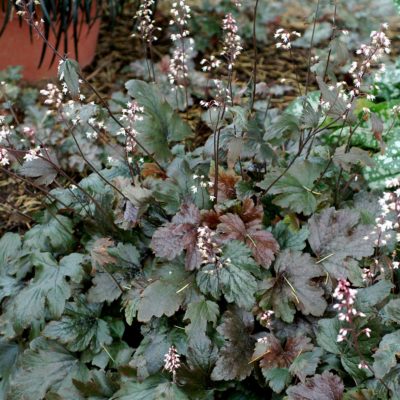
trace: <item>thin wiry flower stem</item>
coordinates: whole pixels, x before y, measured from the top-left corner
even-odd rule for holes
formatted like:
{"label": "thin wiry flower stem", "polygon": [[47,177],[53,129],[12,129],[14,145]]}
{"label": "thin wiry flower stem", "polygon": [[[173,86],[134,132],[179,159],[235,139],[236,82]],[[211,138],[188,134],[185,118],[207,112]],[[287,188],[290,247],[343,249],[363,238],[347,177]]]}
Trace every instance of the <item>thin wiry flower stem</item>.
{"label": "thin wiry flower stem", "polygon": [[332,47],[331,45],[333,40],[335,39],[337,30],[336,20],[337,12],[337,1],[335,0],[334,4],[334,13],[332,19],[333,28],[330,40],[330,45],[328,53],[327,60],[323,76],[323,80],[325,81],[327,74],[331,58],[332,51]]}
{"label": "thin wiry flower stem", "polygon": [[[104,99],[91,83],[83,76],[81,72],[77,72],[79,77],[89,88],[95,95],[106,110],[108,114],[119,126],[125,130],[125,127],[121,123],[115,116],[107,103]],[[36,25],[33,19],[33,14],[30,13],[28,9],[27,10],[29,17],[28,23],[38,34],[41,38],[46,44],[60,60],[65,62],[67,59],[67,57],[63,56],[48,40]],[[148,150],[135,138],[133,139],[136,143],[148,157],[152,159],[163,172],[167,172],[165,170]]]}
{"label": "thin wiry flower stem", "polygon": [[295,162],[301,155],[308,142],[316,135],[322,131],[322,130],[327,129],[332,125],[334,125],[341,118],[338,118],[330,123],[330,124],[324,127],[321,127],[321,124],[310,133],[299,148],[297,153],[296,154],[289,163],[288,165],[282,173],[276,178],[271,183],[264,191],[264,195],[268,193],[271,188],[283,177]]}
{"label": "thin wiry flower stem", "polygon": [[61,111],[60,116],[62,120],[66,125],[76,145],[81,156],[84,161],[92,170],[94,172],[107,184],[115,190],[126,200],[128,200],[128,199],[120,190],[101,174],[87,158],[84,154],[75,135],[73,131],[74,127],[74,126],[71,127],[67,120],[65,118],[62,112]]}
{"label": "thin wiry flower stem", "polygon": [[256,93],[257,75],[258,55],[257,46],[256,25],[257,19],[257,15],[259,0],[256,0],[253,13],[253,29],[252,36],[253,44],[253,58],[254,56],[253,65],[253,79],[252,77],[253,82],[252,95],[250,107],[250,111],[252,111],[254,106],[255,99]]}
{"label": "thin wiry flower stem", "polygon": [[318,16],[320,4],[320,0],[318,0],[317,3],[316,9],[313,22],[313,28],[312,32],[311,41],[309,48],[308,57],[308,62],[307,73],[306,82],[305,95],[307,96],[309,88],[311,71],[311,63],[312,49],[314,42],[316,23]]}

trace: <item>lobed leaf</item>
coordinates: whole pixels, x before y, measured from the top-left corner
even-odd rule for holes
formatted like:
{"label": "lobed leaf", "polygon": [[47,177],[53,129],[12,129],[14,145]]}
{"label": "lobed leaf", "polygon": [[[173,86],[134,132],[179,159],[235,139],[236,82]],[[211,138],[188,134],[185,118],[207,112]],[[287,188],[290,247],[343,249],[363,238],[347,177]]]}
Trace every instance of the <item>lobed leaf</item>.
{"label": "lobed leaf", "polygon": [[151,246],[157,256],[165,258],[172,261],[186,249],[186,258],[185,265],[188,270],[193,270],[200,267],[201,260],[201,256],[197,247],[197,230],[200,225],[200,212],[194,204],[190,203],[182,205],[179,213],[174,216],[171,222],[162,227],[157,229],[152,238]]}
{"label": "lobed leaf", "polygon": [[373,236],[371,232],[373,230],[371,226],[363,225],[359,225],[360,214],[356,211],[346,209],[337,211],[333,208],[327,208],[319,214],[313,215],[309,221],[309,227],[310,235],[308,240],[314,253],[319,259],[318,263],[330,274],[336,278],[346,278],[348,273],[346,263],[347,260],[351,258],[359,260],[363,257],[372,256],[374,249]]}
{"label": "lobed leaf", "polygon": [[323,171],[323,166],[309,161],[304,161],[298,160],[293,165],[284,175],[283,177],[277,180],[284,171],[281,169],[276,169],[268,172],[263,181],[257,185],[265,190],[269,189],[269,193],[279,195],[274,198],[273,203],[281,207],[286,208],[297,213],[302,213],[307,216],[316,211],[321,195],[318,191],[314,190],[314,183]]}
{"label": "lobed leaf", "polygon": [[257,262],[267,269],[275,258],[275,254],[279,251],[279,246],[275,239],[271,233],[263,229],[262,222],[263,211],[261,206],[255,206],[251,199],[246,199],[243,203],[243,207],[240,217],[239,215],[230,213],[220,216],[220,223],[216,229],[223,244],[231,240],[238,240],[246,244],[252,251],[254,257]]}
{"label": "lobed leaf", "polygon": [[230,310],[224,313],[222,323],[217,329],[226,339],[225,343],[221,349],[215,366],[211,375],[211,379],[215,381],[236,379],[243,380],[251,374],[253,366],[250,362],[253,349],[254,340],[250,336],[254,323],[254,319],[250,313],[245,312],[237,310]]}
{"label": "lobed leaf", "polygon": [[324,276],[322,269],[309,254],[285,250],[278,257],[275,263],[274,268],[276,276],[265,281],[265,286],[266,290],[263,295],[261,302],[264,305],[270,304],[275,312],[276,316],[287,322],[292,322],[294,318],[295,308],[302,312],[305,315],[322,316],[327,306],[325,299],[323,297],[324,291],[316,279]]}
{"label": "lobed leaf", "polygon": [[344,387],[343,383],[340,377],[330,372],[326,371],[321,375],[316,375],[305,382],[291,387],[287,390],[288,398],[290,400],[302,400],[306,399],[311,400],[342,400],[343,397]]}

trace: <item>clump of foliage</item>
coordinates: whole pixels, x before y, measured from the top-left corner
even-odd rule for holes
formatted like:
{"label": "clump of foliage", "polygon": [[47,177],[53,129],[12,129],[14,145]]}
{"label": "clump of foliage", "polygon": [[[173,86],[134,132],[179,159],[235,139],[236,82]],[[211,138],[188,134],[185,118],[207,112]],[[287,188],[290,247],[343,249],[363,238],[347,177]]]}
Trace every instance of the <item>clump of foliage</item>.
{"label": "clump of foliage", "polygon": [[[0,394],[9,399],[262,399],[395,399],[399,397],[400,308],[398,259],[400,191],[396,134],[398,108],[388,100],[374,98],[374,68],[391,49],[385,25],[371,34],[370,43],[359,48],[350,67],[351,83],[333,81],[333,69],[342,63],[337,44],[344,32],[336,26],[326,58],[313,64],[310,51],[310,72],[303,86],[298,81],[298,100],[282,113],[271,108],[268,84],[257,81],[257,47],[254,51],[252,83],[235,80],[235,67],[245,44],[234,16],[241,6],[237,0],[230,3],[231,12],[222,21],[221,51],[199,61],[203,72],[193,69],[195,44],[188,26],[191,10],[184,0],[174,3],[170,12],[171,58],[164,76],[159,75],[151,57],[157,38],[151,0],[141,2],[136,25],[144,42],[149,81],[131,80],[109,102],[98,96],[96,103],[86,103],[84,93],[94,90],[79,70],[77,63],[60,55],[60,86],[50,85],[41,92],[48,107],[49,129],[56,127],[65,133],[60,143],[69,143],[89,173],[81,178],[63,168],[59,146],[24,128],[30,119],[20,122],[9,82],[1,84],[6,104],[0,132],[0,171],[21,178],[42,194],[46,206],[25,234],[8,232],[0,239]],[[186,116],[189,106],[201,103],[204,108],[203,120],[210,134],[199,144]],[[302,34],[281,29],[275,32],[276,47],[291,54],[293,41]],[[308,87],[315,75],[320,91],[312,93]],[[390,157],[397,162],[385,163],[381,157]],[[104,158],[93,156],[98,147]]]}

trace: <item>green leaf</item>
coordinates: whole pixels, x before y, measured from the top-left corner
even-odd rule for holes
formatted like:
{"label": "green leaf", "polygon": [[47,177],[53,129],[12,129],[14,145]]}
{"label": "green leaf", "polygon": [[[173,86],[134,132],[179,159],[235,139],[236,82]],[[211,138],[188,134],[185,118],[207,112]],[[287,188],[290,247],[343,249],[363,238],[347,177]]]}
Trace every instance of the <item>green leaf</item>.
{"label": "green leaf", "polygon": [[[336,210],[332,207],[314,215],[309,219],[309,225],[310,235],[308,240],[314,253],[319,259],[319,264],[330,274],[336,278],[346,278],[348,273],[346,263],[350,259],[360,260],[364,257],[371,256],[374,251],[374,242],[371,233],[373,227],[365,225],[359,225],[360,213],[349,209]],[[364,239],[368,236],[368,240]]]}
{"label": "green leaf", "polygon": [[125,269],[134,270],[141,266],[140,258],[140,254],[136,247],[129,243],[118,243],[117,247],[108,249],[108,253],[112,256],[116,258],[119,266]]}
{"label": "green leaf", "polygon": [[273,391],[280,394],[289,383],[291,379],[291,376],[287,368],[275,368],[267,370],[263,370],[263,374],[266,380]]}
{"label": "green leaf", "polygon": [[6,399],[6,394],[9,388],[10,382],[16,369],[17,362],[22,351],[20,345],[14,342],[9,342],[0,340],[0,398]]}
{"label": "green leaf", "polygon": [[110,400],[160,400],[164,399],[167,400],[188,400],[188,398],[180,388],[174,383],[169,382],[164,378],[157,376],[153,376],[142,382],[136,382],[128,381],[123,384],[121,388]]}
{"label": "green leaf", "polygon": [[88,379],[84,381],[76,379],[73,379],[73,383],[74,385],[84,397],[86,399],[107,400],[111,398],[118,388],[118,386],[116,382],[112,380],[112,375],[99,370],[91,370]]}
{"label": "green leaf", "polygon": [[218,299],[221,293],[220,283],[219,276],[219,271],[215,265],[210,264],[203,267],[199,271],[196,276],[196,282],[201,292],[206,295],[208,294],[212,296],[213,298]]}
{"label": "green leaf", "polygon": [[65,301],[71,296],[71,290],[66,278],[69,278],[78,284],[81,280],[83,275],[82,265],[83,259],[83,255],[74,253],[61,259],[59,265],[49,253],[35,253],[32,257],[32,262],[35,267],[35,275],[31,282],[22,290],[18,294],[12,301],[12,312],[15,317],[14,324],[16,328],[24,328],[28,326],[36,319],[43,319],[45,315],[45,309],[48,308],[49,314],[52,318],[59,318],[63,312],[65,305]]}
{"label": "green leaf", "polygon": [[263,189],[269,189],[269,193],[278,195],[272,202],[280,207],[287,208],[294,212],[306,215],[311,215],[316,209],[321,195],[318,191],[314,190],[314,183],[320,175],[323,170],[323,166],[318,164],[312,163],[308,161],[296,161],[280,180],[275,183],[273,182],[280,176],[283,171],[282,169],[273,170],[267,173],[264,180],[258,184]]}
{"label": "green leaf", "polygon": [[340,354],[341,352],[340,347],[337,341],[337,336],[339,332],[340,325],[339,321],[335,318],[331,319],[322,319],[318,321],[317,342],[320,346],[329,352],[335,354]]}
{"label": "green leaf", "polygon": [[[154,186],[154,195],[155,199],[163,204],[166,213],[170,215],[176,214],[181,207],[182,203],[184,203],[192,201],[199,208],[203,209],[208,203],[208,189],[200,186],[198,180],[193,178],[194,171],[192,170],[191,161],[187,156],[186,158],[176,157],[169,165],[167,171],[168,178],[165,180],[156,180],[152,183]],[[195,185],[198,189],[195,194],[191,189]]]}
{"label": "green leaf", "polygon": [[190,324],[186,327],[186,331],[189,337],[192,337],[205,334],[207,327],[207,322],[212,322],[213,325],[215,325],[217,321],[219,314],[219,309],[218,304],[209,300],[203,299],[196,303],[190,303],[187,308],[184,319],[190,319]]}
{"label": "green leaf", "polygon": [[157,388],[157,390],[155,396],[155,400],[189,400],[189,398],[175,383],[171,382],[161,383]]}
{"label": "green leaf", "polygon": [[21,240],[19,235],[14,233],[6,233],[0,240],[0,304],[3,299],[7,297],[14,296],[19,290],[20,286],[20,282],[12,276],[13,272],[12,264],[16,261],[21,250]]}
{"label": "green leaf", "polygon": [[59,63],[58,76],[60,80],[64,81],[67,86],[68,90],[70,94],[73,98],[77,98],[79,95],[79,75],[80,69],[79,65],[77,61],[72,59],[68,59]]}
{"label": "green leaf", "polygon": [[138,312],[137,319],[142,322],[146,322],[150,321],[152,317],[161,317],[162,315],[171,316],[179,309],[184,299],[184,292],[176,293],[179,289],[179,282],[167,282],[159,280],[152,283],[143,291],[138,307]]}
{"label": "green leaf", "polygon": [[129,80],[125,85],[129,95],[135,98],[140,105],[144,107],[146,115],[142,121],[138,121],[136,128],[138,132],[137,137],[141,144],[159,160],[165,160],[172,156],[168,145],[172,142],[177,142],[183,140],[192,134],[190,126],[185,122],[175,113],[170,105],[166,102],[155,84],[151,84],[138,80]]}
{"label": "green leaf", "polygon": [[236,240],[232,240],[223,247],[223,256],[221,259],[222,266],[216,272],[216,276],[211,276],[214,274],[209,274],[209,280],[217,278],[218,282],[212,282],[213,285],[218,284],[227,301],[235,304],[242,308],[249,310],[255,303],[254,295],[257,288],[257,281],[251,273],[260,273],[259,268],[255,263],[251,256],[252,252],[244,243]]}
{"label": "green leaf", "polygon": [[186,356],[186,363],[181,364],[181,366],[176,372],[176,381],[180,387],[184,387],[186,392],[190,394],[191,398],[198,399],[207,399],[212,400],[214,397],[210,394],[214,391],[209,386],[209,378],[210,372],[215,364],[218,354],[217,348],[208,337],[198,335],[190,341]]}
{"label": "green leaf", "polygon": [[382,311],[385,318],[390,320],[400,325],[400,299],[391,299],[388,304],[386,304]]}
{"label": "green leaf", "polygon": [[5,271],[6,273],[7,265],[16,258],[21,248],[21,239],[19,234],[13,233],[6,233],[1,237],[0,242],[0,272]]}
{"label": "green leaf", "polygon": [[140,290],[135,288],[136,289],[131,289],[123,294],[122,302],[125,310],[125,318],[128,325],[131,326],[133,322],[133,319],[136,318],[138,307],[140,300]]}
{"label": "green leaf", "polygon": [[63,317],[58,321],[51,321],[45,328],[43,332],[44,336],[50,339],[56,340],[63,344],[67,345],[68,350],[75,352],[90,349],[93,353],[97,353],[104,349],[104,345],[110,345],[112,340],[107,322],[99,318],[101,310],[101,305],[88,304],[82,296],[74,303],[67,303]]}
{"label": "green leaf", "polygon": [[356,309],[363,312],[367,312],[371,311],[371,307],[376,306],[388,297],[391,291],[394,286],[390,281],[384,280],[380,280],[375,284],[366,288],[358,289],[356,297]]}
{"label": "green leaf", "polygon": [[257,289],[257,281],[251,274],[234,264],[235,260],[225,263],[223,267],[219,271],[219,277],[221,284],[221,289],[226,299],[229,303],[233,303],[249,311],[254,306],[255,300],[254,296]]}
{"label": "green leaf", "polygon": [[301,354],[297,357],[295,359],[289,368],[290,373],[297,376],[301,382],[305,382],[307,376],[311,376],[315,374],[318,365],[321,359],[323,352],[321,348],[314,348],[313,350]]}
{"label": "green leaf", "polygon": [[300,251],[304,249],[306,245],[306,241],[309,235],[309,231],[307,227],[303,226],[300,230],[296,231],[291,230],[289,226],[283,221],[280,221],[273,227],[272,232],[274,236],[278,242],[281,250],[288,249]]}
{"label": "green leaf", "polygon": [[185,347],[187,343],[187,338],[183,330],[175,328],[172,329],[166,324],[164,319],[158,319],[152,321],[148,324],[142,326],[141,331],[143,338],[136,350],[132,359],[129,364],[132,367],[137,371],[137,376],[140,381],[158,372],[163,368],[165,355],[171,345],[174,345],[182,355],[186,351]]}
{"label": "green leaf", "polygon": [[45,213],[43,217],[40,221],[40,224],[36,225],[24,235],[24,245],[33,249],[38,249],[45,252],[50,251],[48,252],[54,251],[66,254],[72,246],[74,241],[73,238],[73,225],[70,219],[61,215],[57,215],[56,218],[52,217],[49,213]]}
{"label": "green leaf", "polygon": [[400,330],[391,333],[386,335],[382,338],[378,349],[373,356],[375,360],[373,364],[373,369],[377,378],[384,378],[385,375],[389,373],[391,369],[395,367],[397,364],[396,354],[397,356],[400,352]]}
{"label": "green leaf", "polygon": [[256,275],[260,273],[260,270],[255,261],[252,257],[252,250],[244,243],[238,240],[231,240],[224,245],[222,251],[223,256],[222,260],[226,260],[227,262],[233,264],[239,268],[252,273]]}
{"label": "green leaf", "polygon": [[46,340],[39,336],[30,343],[30,348],[24,352],[21,358],[20,368],[17,372],[18,379],[13,382],[11,394],[11,398],[19,399],[34,400],[43,399],[48,392],[59,395],[61,399],[70,400],[77,400],[81,398],[72,383],[72,379],[85,379],[88,373],[86,367],[73,355],[62,346],[54,342]]}
{"label": "green leaf", "polygon": [[111,302],[119,298],[122,293],[120,287],[116,282],[120,283],[124,280],[122,274],[118,273],[113,273],[111,274],[107,272],[97,271],[95,276],[92,281],[94,286],[91,287],[88,292],[88,298],[89,302],[96,303],[101,303],[106,301],[110,303]]}
{"label": "green leaf", "polygon": [[372,373],[367,369],[363,368],[359,368],[359,363],[360,365],[361,360],[360,356],[352,349],[350,351],[341,355],[341,363],[344,369],[357,383],[363,381],[368,377],[372,376]]}
{"label": "green leaf", "polygon": [[326,308],[327,304],[323,296],[325,291],[314,280],[323,276],[323,272],[320,266],[316,264],[313,258],[308,254],[288,250],[284,250],[278,257],[274,266],[276,277],[268,278],[265,282],[265,290],[260,303],[264,309],[272,307],[277,317],[286,322],[290,322],[294,321],[295,307],[305,315],[322,316]]}

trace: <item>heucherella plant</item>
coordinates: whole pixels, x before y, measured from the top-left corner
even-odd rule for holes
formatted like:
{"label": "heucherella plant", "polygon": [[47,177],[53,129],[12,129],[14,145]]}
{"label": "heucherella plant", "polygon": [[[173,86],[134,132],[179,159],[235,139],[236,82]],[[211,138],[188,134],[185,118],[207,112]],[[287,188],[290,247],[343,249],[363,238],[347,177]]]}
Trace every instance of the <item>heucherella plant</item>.
{"label": "heucherella plant", "polygon": [[[384,100],[376,89],[390,46],[390,29],[384,24],[343,61],[346,25],[337,16],[339,4],[327,5],[334,24],[325,52],[315,52],[317,25],[327,18],[320,15],[320,1],[308,29],[296,31],[286,26],[272,28],[269,46],[287,60],[296,60],[299,42],[310,39],[306,74],[296,71],[285,89],[299,95],[286,109],[275,108],[277,87],[261,74],[261,46],[257,39],[259,2],[220,1],[213,9],[220,27],[212,49],[200,50],[196,47],[198,8],[188,1],[170,1],[167,11],[156,8],[157,2],[143,0],[135,16],[135,36],[143,51],[143,75],[148,81],[132,79],[108,99],[102,96],[73,60],[51,48],[60,63],[60,82],[48,83],[36,92],[20,87],[12,70],[0,85],[0,172],[21,185],[41,204],[35,215],[18,211],[27,221],[25,230],[5,232],[0,241],[0,398],[35,400],[44,399],[191,399],[396,399],[400,390],[400,313],[399,232],[400,204],[398,160],[398,104]],[[47,42],[28,0],[23,2],[25,19],[35,34]],[[252,40],[247,40],[241,17],[252,14]],[[171,45],[164,53],[155,46],[164,41]],[[7,197],[4,204],[13,209],[17,206]]]}

